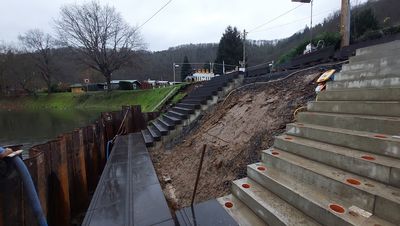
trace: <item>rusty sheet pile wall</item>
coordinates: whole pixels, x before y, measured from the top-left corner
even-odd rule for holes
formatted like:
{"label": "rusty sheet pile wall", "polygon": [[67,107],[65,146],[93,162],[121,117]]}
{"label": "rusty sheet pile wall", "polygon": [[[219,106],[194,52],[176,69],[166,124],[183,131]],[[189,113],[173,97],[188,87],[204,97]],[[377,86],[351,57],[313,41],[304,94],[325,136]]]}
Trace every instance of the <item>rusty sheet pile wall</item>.
{"label": "rusty sheet pile wall", "polygon": [[[29,151],[29,158],[24,160],[30,172],[40,199],[44,213],[47,217],[49,225],[73,225],[72,220],[84,215],[90,201],[90,197],[95,189],[106,161],[106,145],[119,131],[125,133],[138,132],[145,128],[148,121],[155,119],[160,114],[156,112],[142,113],[140,106],[124,106],[121,111],[102,113],[100,117],[95,123],[58,136],[57,139],[32,147]],[[36,220],[31,211],[23,189],[22,182],[12,166],[4,161],[0,161],[0,226],[25,225],[36,225]]]}

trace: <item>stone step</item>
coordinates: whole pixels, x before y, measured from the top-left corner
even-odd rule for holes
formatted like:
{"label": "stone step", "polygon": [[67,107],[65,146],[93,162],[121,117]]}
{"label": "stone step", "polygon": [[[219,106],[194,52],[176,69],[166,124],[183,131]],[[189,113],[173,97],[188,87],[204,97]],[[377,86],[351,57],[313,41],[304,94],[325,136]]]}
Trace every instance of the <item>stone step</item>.
{"label": "stone step", "polygon": [[327,83],[327,90],[335,90],[350,89],[379,88],[400,88],[400,76],[396,76],[398,77],[386,77],[380,78],[362,79],[358,78],[357,80],[339,81],[332,81]]}
{"label": "stone step", "polygon": [[384,53],[391,52],[399,52],[400,54],[400,41],[398,40],[395,41],[386,43],[372,46],[356,49],[356,56],[364,55],[373,56],[376,54],[381,53],[386,54]]}
{"label": "stone step", "polygon": [[268,226],[268,224],[266,223],[260,218],[238,198],[231,194],[226,196],[218,198],[217,200],[224,208],[233,219],[241,226]]}
{"label": "stone step", "polygon": [[400,102],[396,101],[310,101],[307,105],[308,111],[317,112],[337,113],[352,114],[363,114],[367,115],[388,116],[400,116]]}
{"label": "stone step", "polygon": [[360,207],[356,208],[354,203],[345,202],[340,196],[328,193],[324,190],[298,180],[295,176],[282,172],[281,170],[266,166],[260,166],[260,164],[254,164],[248,166],[247,170],[248,176],[251,180],[249,184],[252,186],[251,181],[254,181],[272,192],[276,195],[318,222],[323,225],[329,226],[346,225],[385,225],[394,225],[379,218],[376,216],[365,216],[355,211],[361,209]]}
{"label": "stone step", "polygon": [[309,159],[335,167],[340,169],[379,181],[386,184],[400,188],[400,160],[398,159],[370,154],[370,153],[348,148],[297,137],[285,135],[282,135],[275,138],[274,147],[275,148]]}
{"label": "stone step", "polygon": [[337,128],[321,126],[310,124],[297,123],[287,124],[286,133],[289,135],[306,138],[331,144],[350,148],[371,153],[400,159],[400,137],[373,133],[358,131]]}
{"label": "stone step", "polygon": [[153,126],[155,125],[150,125],[148,126],[147,127],[147,128],[149,132],[153,138],[154,141],[160,141],[161,139],[161,133]]}
{"label": "stone step", "polygon": [[384,52],[377,52],[373,54],[372,54],[353,56],[349,58],[349,64],[359,63],[362,62],[370,60],[374,60],[378,61],[384,58],[395,58],[399,56],[399,52],[397,51],[386,51]]}
{"label": "stone step", "polygon": [[372,116],[349,114],[320,113],[314,112],[300,112],[297,117],[299,123],[311,124],[330,127],[345,129],[360,131],[364,131],[374,133],[379,133],[391,135],[400,135],[400,117],[392,117]]}
{"label": "stone step", "polygon": [[190,98],[186,97],[179,103],[196,104],[203,105],[207,104],[207,99],[203,98]]}
{"label": "stone step", "polygon": [[266,150],[262,152],[262,160],[267,168],[274,168],[282,174],[286,174],[296,178],[296,184],[300,183],[310,185],[312,193],[318,190],[324,191],[325,196],[339,197],[341,201],[358,207],[381,218],[396,224],[400,224],[400,193],[400,189],[380,183],[376,181],[366,178],[326,165],[274,148],[275,149]]}
{"label": "stone step", "polygon": [[239,180],[233,181],[232,187],[232,191],[233,195],[237,197],[244,203],[259,217],[268,224],[272,226],[278,225],[291,226],[314,226],[321,225],[288,203],[283,200],[273,193],[263,187],[254,181],[248,178],[244,178]]}
{"label": "stone step", "polygon": [[[342,68],[341,72],[364,70],[365,71],[370,71],[372,70],[377,71],[392,68],[397,68],[400,62],[400,58],[396,57],[380,57],[382,58],[372,59],[368,59],[363,61],[355,62],[343,65]],[[336,75],[335,78],[336,80]]]}
{"label": "stone step", "polygon": [[364,89],[354,89],[332,90],[327,90],[323,91],[318,94],[317,100],[322,101],[400,101],[400,88],[368,88]]}
{"label": "stone step", "polygon": [[159,131],[162,136],[163,136],[167,135],[169,130],[167,129],[169,128],[165,127],[158,119],[151,122],[151,124]]}
{"label": "stone step", "polygon": [[148,129],[143,130],[141,131],[144,141],[146,145],[146,147],[152,147],[154,144],[154,140]]}
{"label": "stone step", "polygon": [[164,119],[163,117],[159,117],[157,120],[166,128],[169,130],[173,130],[175,129],[175,125],[174,123]]}

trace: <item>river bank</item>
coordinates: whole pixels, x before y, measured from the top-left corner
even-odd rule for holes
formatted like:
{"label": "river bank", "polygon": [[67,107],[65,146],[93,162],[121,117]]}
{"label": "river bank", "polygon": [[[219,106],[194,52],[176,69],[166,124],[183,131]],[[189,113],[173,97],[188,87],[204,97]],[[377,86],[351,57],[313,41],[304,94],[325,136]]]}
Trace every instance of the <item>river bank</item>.
{"label": "river bank", "polygon": [[144,90],[122,91],[113,91],[109,93],[100,91],[98,92],[92,92],[80,94],[70,93],[54,93],[50,95],[41,93],[35,96],[9,97],[0,97],[0,110],[5,110],[9,111],[18,110],[31,110],[56,109],[60,110],[71,109],[85,109],[118,110],[124,105],[141,105],[143,112],[156,111],[158,107],[160,107],[167,96],[172,95],[179,90],[180,85],[176,85],[163,88]]}

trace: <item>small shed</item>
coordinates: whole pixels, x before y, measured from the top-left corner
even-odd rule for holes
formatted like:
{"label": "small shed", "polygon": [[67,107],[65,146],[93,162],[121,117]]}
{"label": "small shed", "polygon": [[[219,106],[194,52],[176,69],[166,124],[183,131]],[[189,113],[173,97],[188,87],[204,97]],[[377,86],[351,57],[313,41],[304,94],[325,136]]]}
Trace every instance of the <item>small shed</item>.
{"label": "small shed", "polygon": [[70,86],[71,92],[74,93],[83,93],[85,92],[84,87],[82,84],[74,84]]}

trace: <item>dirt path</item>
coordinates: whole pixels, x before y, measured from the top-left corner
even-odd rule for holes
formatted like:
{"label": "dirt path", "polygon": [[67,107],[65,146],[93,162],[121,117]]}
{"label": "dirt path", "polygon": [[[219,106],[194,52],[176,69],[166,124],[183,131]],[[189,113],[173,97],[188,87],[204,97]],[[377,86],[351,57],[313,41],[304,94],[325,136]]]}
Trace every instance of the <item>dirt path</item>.
{"label": "dirt path", "polygon": [[[196,198],[196,203],[229,194],[231,181],[246,176],[246,165],[260,160],[260,151],[266,149],[272,145],[274,136],[283,132],[286,124],[293,121],[293,113],[298,107],[303,106],[310,100],[315,99],[314,90],[316,86],[314,82],[318,74],[313,71],[296,75],[283,81],[260,85],[252,85],[232,94],[223,105],[219,102],[214,109],[209,111],[198,123],[198,127],[185,136],[183,141],[170,150],[155,150],[151,152],[154,164],[165,194],[173,209],[177,209],[190,205],[190,203],[203,144],[208,144]],[[171,178],[170,182],[166,183],[164,178]]]}

